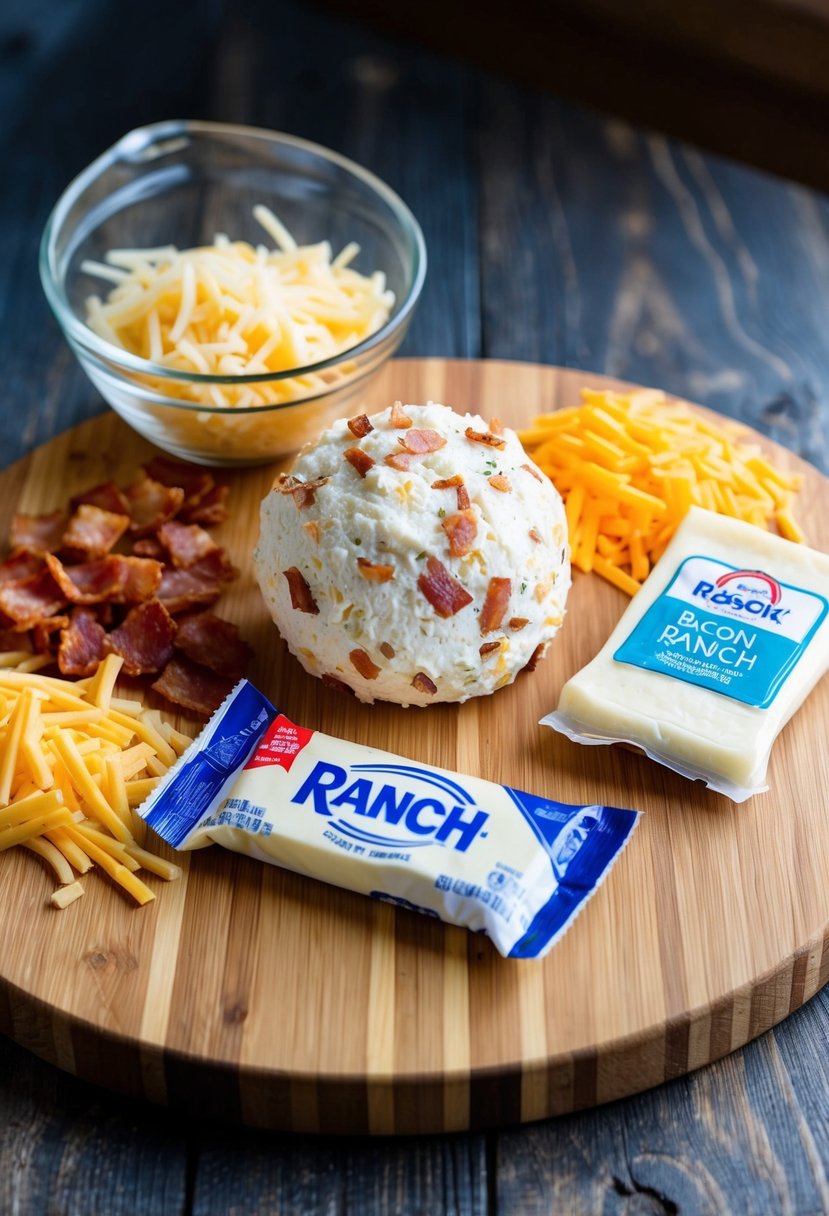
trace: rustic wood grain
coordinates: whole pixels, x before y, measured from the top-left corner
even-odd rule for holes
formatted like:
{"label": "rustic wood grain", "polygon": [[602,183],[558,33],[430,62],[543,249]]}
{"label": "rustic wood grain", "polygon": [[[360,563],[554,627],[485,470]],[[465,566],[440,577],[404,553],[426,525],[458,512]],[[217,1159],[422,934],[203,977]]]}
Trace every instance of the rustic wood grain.
{"label": "rustic wood grain", "polygon": [[[824,891],[829,879],[829,842],[821,811],[829,779],[829,758],[815,751],[829,692],[821,686],[777,744],[770,773],[771,793],[738,807],[623,751],[582,749],[536,726],[566,679],[596,652],[626,604],[625,597],[593,576],[576,577],[562,634],[537,672],[490,698],[418,714],[389,705],[360,706],[305,675],[281,645],[258,593],[249,558],[258,532],[258,506],[276,470],[272,467],[232,473],[232,519],[218,533],[243,573],[221,604],[256,647],[251,678],[295,721],[342,737],[571,802],[602,801],[648,812],[613,874],[554,952],[539,964],[502,961],[486,941],[216,849],[186,857],[185,876],[138,912],[102,881],[87,882],[88,896],[58,917],[45,901],[51,885],[37,860],[22,852],[5,857],[0,914],[11,925],[22,906],[28,915],[7,938],[0,966],[11,1036],[61,1067],[125,1092],[260,1126],[319,1132],[413,1133],[517,1123],[595,1105],[647,1088],[725,1054],[772,1026],[818,990],[829,972]],[[361,407],[371,414],[392,400],[438,400],[521,426],[535,413],[576,402],[586,374],[520,364],[431,360],[395,361],[367,391]],[[111,414],[57,438],[25,460],[25,480],[11,470],[21,510],[45,512],[105,474],[125,482],[149,448]],[[820,474],[778,449],[777,460],[805,474],[798,510],[814,544],[829,545],[829,526],[818,506],[826,484]],[[4,493],[0,529],[17,504]]]}

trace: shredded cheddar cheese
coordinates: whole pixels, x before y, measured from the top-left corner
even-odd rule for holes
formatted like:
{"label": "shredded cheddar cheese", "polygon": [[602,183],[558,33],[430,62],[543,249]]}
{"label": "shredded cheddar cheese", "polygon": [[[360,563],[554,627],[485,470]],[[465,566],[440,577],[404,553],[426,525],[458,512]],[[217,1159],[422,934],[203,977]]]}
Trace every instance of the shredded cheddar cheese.
{"label": "shredded cheddar cheese", "polygon": [[584,389],[582,405],[539,416],[518,436],[537,464],[553,480],[565,503],[573,566],[585,572],[595,571],[631,596],[638,591],[692,504],[766,528],[775,525],[780,534],[798,543],[806,539],[791,510],[799,479],[775,468],[756,445],[741,438],[747,428],[731,421],[711,422],[658,391],[644,390],[628,394]]}
{"label": "shredded cheddar cheese", "polygon": [[156,897],[136,872],[142,869],[168,880],[178,877],[181,868],[142,847],[144,826],[132,812],[191,740],[138,702],[119,700],[112,693],[123,660],[111,653],[90,679],[75,683],[35,673],[0,669],[0,853],[19,844],[42,859],[50,868],[60,885],[50,899],[55,907],[64,908],[85,892],[75,876],[98,866],[141,905]]}
{"label": "shredded cheddar cheese", "polygon": [[[94,294],[86,300],[87,323],[102,339],[167,368],[189,373],[236,377],[302,368],[347,351],[384,325],[395,299],[380,271],[366,277],[350,267],[360,248],[352,241],[334,259],[329,241],[299,247],[275,215],[260,204],[252,213],[277,247],[271,250],[217,235],[212,246],[180,250],[175,247],[108,251],[105,262],[84,261],[83,270],[113,285],[105,300]],[[162,392],[213,407],[249,407],[299,399],[325,389],[331,376],[309,375],[251,385],[199,384],[164,379]]]}

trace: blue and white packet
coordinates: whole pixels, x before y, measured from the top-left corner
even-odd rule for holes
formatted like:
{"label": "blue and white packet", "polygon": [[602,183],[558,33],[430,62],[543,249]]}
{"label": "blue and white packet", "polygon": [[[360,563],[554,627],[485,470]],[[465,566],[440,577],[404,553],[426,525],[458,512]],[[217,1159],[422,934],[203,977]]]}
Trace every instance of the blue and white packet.
{"label": "blue and white packet", "polygon": [[553,946],[606,876],[637,823],[638,812],[599,805],[573,806],[408,760],[375,748],[358,745],[294,725],[245,679],[239,683],[202,732],[140,808],[139,814],[165,841],[177,849],[192,850],[213,842],[269,863],[485,934],[503,956],[538,959]]}

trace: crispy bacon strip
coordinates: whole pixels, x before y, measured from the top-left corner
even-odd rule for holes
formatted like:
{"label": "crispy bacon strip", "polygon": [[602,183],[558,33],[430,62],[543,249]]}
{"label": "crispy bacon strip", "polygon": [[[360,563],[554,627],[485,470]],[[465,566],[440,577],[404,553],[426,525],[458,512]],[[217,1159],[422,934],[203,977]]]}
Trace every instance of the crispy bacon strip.
{"label": "crispy bacon strip", "polygon": [[178,569],[171,567],[164,567],[161,580],[156,593],[157,597],[172,615],[200,606],[206,606],[215,602],[221,594],[222,588],[220,580],[214,575],[208,575],[195,566],[189,569]]}
{"label": "crispy bacon strip", "polygon": [[472,509],[467,509],[442,519],[441,526],[449,540],[449,552],[451,556],[459,557],[464,556],[470,552],[477,535],[477,519]]}
{"label": "crispy bacon strip", "polygon": [[129,505],[127,499],[114,481],[110,480],[93,486],[71,498],[70,504],[73,511],[83,504],[95,506],[117,515],[129,515]]}
{"label": "crispy bacon strip", "polygon": [[512,587],[511,579],[507,578],[492,577],[489,582],[479,621],[480,632],[485,635],[499,628],[510,599]]}
{"label": "crispy bacon strip", "polygon": [[212,474],[201,466],[179,461],[165,455],[157,455],[143,465],[147,477],[166,486],[182,488],[184,495],[182,506],[188,510],[203,502],[206,496],[217,486]]}
{"label": "crispy bacon strip", "polygon": [[432,489],[445,489],[454,488],[464,485],[463,477],[458,473],[448,478],[439,479],[430,484]]}
{"label": "crispy bacon strip", "polygon": [[112,554],[87,562],[66,566],[54,555],[50,553],[46,555],[46,565],[65,599],[75,604],[92,604],[117,598],[126,584],[128,568],[124,557]]}
{"label": "crispy bacon strip", "polygon": [[204,528],[197,524],[184,524],[172,519],[161,525],[157,532],[158,539],[169,554],[173,565],[177,568],[189,568],[218,548],[213,538]]}
{"label": "crispy bacon strip", "polygon": [[457,504],[459,512],[470,509],[471,505],[470,497],[467,489],[465,485],[460,485],[457,489]]}
{"label": "crispy bacon strip", "polygon": [[473,596],[454,578],[437,558],[430,556],[426,560],[426,571],[418,577],[418,587],[438,615],[443,618],[449,618],[472,602]]}
{"label": "crispy bacon strip", "polygon": [[498,641],[493,641],[491,642],[483,643],[479,649],[479,653],[482,659],[500,650],[502,644]]}
{"label": "crispy bacon strip", "polygon": [[17,582],[36,573],[44,567],[44,561],[42,557],[27,549],[13,551],[0,565],[0,584],[11,582]]}
{"label": "crispy bacon strip", "polygon": [[108,640],[109,648],[124,659],[124,672],[131,676],[159,672],[172,657],[177,625],[159,599],[151,599],[132,608],[120,626],[109,633]]}
{"label": "crispy bacon strip", "polygon": [[347,427],[355,437],[362,438],[374,429],[367,415],[362,414],[352,418],[347,421]]}
{"label": "crispy bacon strip", "polygon": [[251,647],[239,635],[238,627],[233,623],[209,612],[199,612],[180,620],[175,638],[175,647],[195,662],[203,664],[219,675],[236,682],[244,675],[253,653]]}
{"label": "crispy bacon strip", "polygon": [[57,510],[50,513],[31,515],[20,513],[13,515],[10,532],[10,545],[13,550],[26,549],[40,555],[59,550],[68,515],[62,510]]}
{"label": "crispy bacon strip", "polygon": [[399,471],[409,471],[415,462],[422,458],[418,454],[400,451],[386,455],[384,459],[385,464]]}
{"label": "crispy bacon strip", "polygon": [[465,429],[465,436],[472,442],[499,449],[503,449],[506,445],[506,441],[504,437],[498,434],[494,434],[490,431],[482,432],[474,430],[471,426]]}
{"label": "crispy bacon strip", "polygon": [[506,493],[511,492],[512,488],[510,481],[504,474],[496,473],[491,476],[488,480],[490,486],[498,491]]}
{"label": "crispy bacon strip", "polygon": [[315,492],[329,481],[329,476],[321,477],[305,482],[292,476],[282,473],[272,487],[279,493],[292,495],[298,511],[315,504]]}
{"label": "crispy bacon strip", "polygon": [[42,619],[54,615],[65,606],[67,598],[47,567],[21,580],[0,585],[0,610],[17,630],[29,629]]}
{"label": "crispy bacon strip", "polygon": [[349,658],[356,671],[367,680],[375,680],[382,670],[373,661],[368,653],[364,649],[356,648],[349,652]]}
{"label": "crispy bacon strip", "polygon": [[151,536],[137,539],[132,546],[134,555],[157,560],[163,560],[166,555],[166,549],[155,536]]}
{"label": "crispy bacon strip", "polygon": [[206,526],[218,525],[225,522],[229,515],[227,502],[230,492],[230,486],[225,483],[218,483],[203,496],[197,499],[192,506],[188,506],[186,501],[178,513],[178,517],[182,522],[191,523],[199,523]]}
{"label": "crispy bacon strip", "polygon": [[512,617],[508,622],[508,626],[511,631],[519,631],[526,627],[529,623],[529,618]]}
{"label": "crispy bacon strip", "polygon": [[154,532],[166,521],[174,517],[184,502],[185,492],[180,486],[168,486],[149,477],[144,477],[134,482],[126,489],[125,494],[128,501],[131,520],[130,530],[137,535],[147,535]]}
{"label": "crispy bacon strip", "polygon": [[390,564],[374,563],[367,559],[360,557],[357,558],[358,571],[361,576],[368,581],[378,583],[383,583],[393,579],[395,571],[394,566]]}
{"label": "crispy bacon strip", "polygon": [[419,692],[429,695],[433,695],[437,693],[437,685],[423,672],[417,672],[411,682],[412,686]]}
{"label": "crispy bacon strip", "polygon": [[115,513],[93,504],[81,503],[70,518],[59,547],[74,554],[82,555],[86,560],[102,557],[109,553],[130,525],[130,518],[128,514]]}
{"label": "crispy bacon strip", "polygon": [[203,717],[207,717],[217,709],[232,690],[233,682],[183,656],[174,656],[166,665],[161,675],[152,685],[153,689],[168,700]]}
{"label": "crispy bacon strip", "polygon": [[532,672],[536,669],[538,663],[543,657],[547,647],[548,643],[543,642],[538,644],[524,668],[525,671]]}
{"label": "crispy bacon strip", "polygon": [[405,412],[402,405],[402,402],[398,400],[393,403],[390,410],[390,423],[392,427],[399,429],[409,429],[412,425],[412,420]]}
{"label": "crispy bacon strip", "polygon": [[446,446],[447,440],[435,430],[430,428],[416,428],[412,427],[399,441],[407,451],[413,454],[422,455],[436,451]]}
{"label": "crispy bacon strip", "polygon": [[344,451],[343,455],[345,459],[357,472],[361,478],[365,478],[366,475],[376,462],[369,454],[358,447],[353,447]]}
{"label": "crispy bacon strip", "polygon": [[393,648],[389,643],[384,641],[379,646],[380,651],[389,661],[395,657],[395,652]]}
{"label": "crispy bacon strip", "polygon": [[92,675],[106,654],[106,632],[96,618],[93,612],[86,608],[80,607],[74,609],[70,618],[66,619],[66,625],[61,630],[57,655],[58,667],[63,674],[81,677]]}
{"label": "crispy bacon strip", "polygon": [[298,567],[292,567],[282,572],[288,584],[292,608],[310,614],[318,615],[319,609],[308,583]]}
{"label": "crispy bacon strip", "polygon": [[137,603],[154,597],[160,588],[164,571],[164,564],[154,559],[135,556],[123,556],[121,560],[125,569],[125,581],[119,592],[111,598],[114,603]]}

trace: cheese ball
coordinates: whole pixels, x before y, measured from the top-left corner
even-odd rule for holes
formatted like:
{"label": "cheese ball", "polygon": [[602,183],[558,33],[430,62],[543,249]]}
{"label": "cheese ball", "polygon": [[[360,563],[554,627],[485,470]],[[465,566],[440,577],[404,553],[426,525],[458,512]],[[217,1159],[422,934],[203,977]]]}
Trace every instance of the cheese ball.
{"label": "cheese ball", "polygon": [[563,502],[550,481],[531,463],[514,432],[436,403],[403,406],[399,402],[373,416],[338,421],[299,454],[290,475],[282,474],[262,503],[260,536],[254,556],[261,593],[287,645],[306,670],[331,685],[349,689],[364,703],[379,699],[410,706],[463,701],[509,685],[523,668],[533,668],[562,623],[571,578]]}

